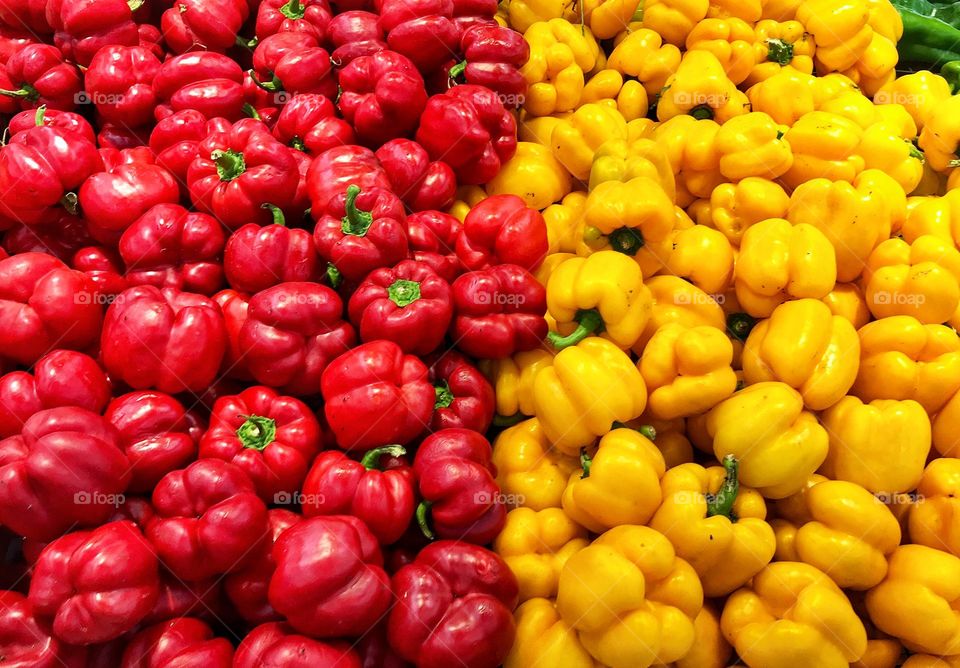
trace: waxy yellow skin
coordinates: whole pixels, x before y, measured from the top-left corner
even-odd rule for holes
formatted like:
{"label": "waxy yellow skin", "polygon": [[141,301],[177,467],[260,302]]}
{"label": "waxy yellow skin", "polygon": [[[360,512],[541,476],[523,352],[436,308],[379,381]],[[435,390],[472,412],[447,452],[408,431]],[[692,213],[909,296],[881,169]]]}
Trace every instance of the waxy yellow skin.
{"label": "waxy yellow skin", "polygon": [[616,139],[607,140],[599,146],[594,154],[589,176],[589,189],[595,189],[599,184],[609,181],[625,182],[638,177],[647,177],[657,182],[670,199],[674,199],[676,195],[676,186],[674,173],[668,156],[664,148],[656,142],[650,139],[641,138],[631,141]]}
{"label": "waxy yellow skin", "polygon": [[712,53],[721,64],[727,77],[735,84],[739,84],[745,80],[755,66],[756,56],[754,48],[755,34],[752,25],[742,18],[734,17],[707,18],[699,22],[686,37],[686,50],[699,50]]}
{"label": "waxy yellow skin", "polygon": [[917,129],[922,130],[926,123],[926,118],[951,97],[950,85],[944,78],[927,70],[922,70],[917,72],[906,74],[884,85],[874,96],[874,102],[879,105],[902,105],[914,120]]}
{"label": "waxy yellow skin", "polygon": [[792,188],[797,188],[806,182],[816,178],[826,178],[831,180],[852,182],[865,167],[865,160],[858,150],[863,134],[862,128],[855,122],[839,114],[823,111],[811,111],[798,118],[786,133],[785,138],[792,150],[794,159],[791,167],[782,177],[784,183]]}
{"label": "waxy yellow skin", "polygon": [[806,74],[813,74],[813,56],[815,52],[814,41],[801,22],[795,20],[779,21],[765,18],[754,25],[754,65],[745,80],[745,85],[750,86],[770,78],[780,72],[786,66]]}
{"label": "waxy yellow skin", "polygon": [[716,144],[716,137],[721,127],[716,121],[708,119],[700,120],[685,114],[676,116],[657,125],[652,134],[652,138],[666,151],[676,177],[677,191],[677,205],[686,206],[696,198],[709,198],[714,188],[726,181],[719,171],[720,153]]}
{"label": "waxy yellow skin", "polygon": [[580,643],[577,632],[560,617],[553,600],[542,598],[533,598],[521,604],[514,613],[516,625],[516,637],[513,647],[504,662],[504,668],[603,668]]}
{"label": "waxy yellow skin", "polygon": [[648,323],[640,339],[634,347],[634,352],[641,356],[648,342],[661,327],[669,323],[676,323],[686,327],[709,326],[724,331],[726,326],[726,317],[722,308],[713,297],[691,283],[673,275],[665,274],[655,276],[645,282],[651,293],[654,302]]}
{"label": "waxy yellow skin", "polygon": [[910,508],[908,523],[910,542],[924,545],[960,556],[960,460],[953,457],[943,457],[932,460],[924,471],[916,490],[918,502]]}
{"label": "waxy yellow skin", "polygon": [[528,84],[524,107],[526,112],[534,116],[546,116],[559,112],[573,111],[579,102],[584,87],[585,73],[593,70],[601,56],[599,46],[589,29],[582,29],[561,18],[552,18],[546,21],[533,23],[523,34],[530,48],[530,57],[520,70]]}
{"label": "waxy yellow skin", "polygon": [[615,108],[597,103],[587,103],[579,107],[572,114],[555,125],[551,133],[551,148],[555,157],[572,176],[584,181],[589,178],[595,152],[601,144],[610,139],[628,140],[626,118]]}
{"label": "waxy yellow skin", "polygon": [[623,228],[628,228],[634,231],[644,243],[655,243],[666,239],[674,225],[675,216],[673,204],[660,185],[649,177],[639,176],[626,182],[608,181],[598,184],[588,195],[583,217],[584,235],[596,240],[601,245],[593,250],[603,250],[601,238]]}
{"label": "waxy yellow skin", "polygon": [[[660,33],[638,24],[629,24],[628,29],[618,34],[615,40],[615,45],[607,60],[607,66],[640,82],[649,96],[657,95],[666,84],[667,79],[675,73],[681,62],[681,51],[676,45],[662,38]],[[646,24],[654,20],[651,16],[651,9],[654,17],[662,9],[667,7],[667,3],[659,4],[659,9],[654,9],[657,4],[648,2],[644,8]],[[694,0],[695,4],[703,0]]]}
{"label": "waxy yellow skin", "polygon": [[785,218],[790,202],[790,198],[781,186],[772,180],[756,177],[747,177],[737,183],[727,183],[717,186],[710,195],[710,213],[712,225],[726,236],[734,247],[739,247],[744,233],[750,226],[761,221],[773,218]]}
{"label": "waxy yellow skin", "polygon": [[523,501],[522,505],[533,510],[561,507],[561,499],[571,473],[580,470],[579,461],[552,448],[544,433],[538,419],[532,418],[503,431],[494,442],[492,460],[497,469],[497,482],[503,494]]}
{"label": "waxy yellow skin", "polygon": [[518,414],[533,416],[535,410],[533,400],[533,385],[536,375],[540,370],[552,364],[554,355],[548,349],[534,349],[534,350],[517,353],[511,357],[495,360],[481,360],[478,366],[494,387],[498,416],[509,417]]}
{"label": "waxy yellow skin", "polygon": [[751,112],[744,115],[732,118],[722,125],[717,134],[717,148],[721,155],[719,166],[721,174],[728,179],[735,182],[750,177],[760,177],[772,180],[778,178],[789,170],[794,160],[791,146],[783,139],[787,131],[787,126],[777,124],[769,115],[763,112]]}
{"label": "waxy yellow skin", "polygon": [[687,37],[697,24],[706,18],[709,7],[709,0],[655,0],[644,3],[643,25],[661,35],[664,41],[677,46],[684,46]]}
{"label": "waxy yellow skin", "polygon": [[540,210],[563,199],[571,190],[572,186],[569,173],[548,148],[538,143],[520,141],[517,145],[516,154],[504,164],[500,171],[485,187],[488,195],[513,194],[522,198],[528,207]]}
{"label": "waxy yellow skin", "polygon": [[679,115],[690,114],[698,118],[711,119],[721,124],[736,116],[749,112],[749,102],[747,98],[726,75],[722,64],[715,55],[707,51],[693,50],[685,53],[677,70],[668,80],[657,106],[657,118],[662,122]]}
{"label": "waxy yellow skin", "polygon": [[950,190],[942,196],[936,197],[913,197],[908,200],[908,210],[901,231],[904,240],[911,243],[921,236],[932,235],[951,243],[956,244],[960,238],[960,190]]}

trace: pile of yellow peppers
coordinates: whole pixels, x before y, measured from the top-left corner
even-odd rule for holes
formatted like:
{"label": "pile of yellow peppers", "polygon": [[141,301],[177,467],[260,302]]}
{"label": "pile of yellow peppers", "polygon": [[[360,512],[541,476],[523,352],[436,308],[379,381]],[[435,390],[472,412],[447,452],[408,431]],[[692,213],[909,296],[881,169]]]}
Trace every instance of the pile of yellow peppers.
{"label": "pile of yellow peppers", "polygon": [[960,101],[944,78],[926,71],[896,77],[901,18],[885,0],[504,0],[498,20],[522,33],[530,48],[517,154],[491,183],[461,191],[458,216],[483,197],[512,192],[544,214],[551,251],[536,276],[546,286],[550,337],[544,348],[483,364],[496,392],[501,432],[493,445],[499,485],[515,506],[494,546],[518,577],[517,640],[505,668],[673,667],[833,668],[960,667],[960,335]]}

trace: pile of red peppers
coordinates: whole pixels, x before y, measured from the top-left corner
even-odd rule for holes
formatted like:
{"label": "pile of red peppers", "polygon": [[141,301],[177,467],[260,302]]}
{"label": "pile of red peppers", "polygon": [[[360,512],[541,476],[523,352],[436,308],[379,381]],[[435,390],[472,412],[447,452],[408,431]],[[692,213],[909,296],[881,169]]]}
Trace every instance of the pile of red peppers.
{"label": "pile of red peppers", "polygon": [[495,23],[494,0],[0,0],[0,116],[6,125],[0,165],[0,666],[133,667],[495,668],[513,644],[517,582],[505,563],[487,548],[507,515],[488,441],[495,394],[475,363],[538,347],[547,331],[544,288],[532,277],[548,250],[544,219],[513,195],[490,196],[461,221],[447,213],[459,186],[487,183],[516,149],[515,104],[523,98],[527,46],[520,35]]}

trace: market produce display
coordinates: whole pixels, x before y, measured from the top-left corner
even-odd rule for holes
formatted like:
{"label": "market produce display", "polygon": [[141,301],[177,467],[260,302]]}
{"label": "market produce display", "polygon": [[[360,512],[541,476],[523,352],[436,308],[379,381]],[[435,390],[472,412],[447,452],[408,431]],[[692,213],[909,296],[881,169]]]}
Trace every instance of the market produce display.
{"label": "market produce display", "polygon": [[0,0],[0,454],[0,668],[499,668],[831,668],[960,667],[960,15],[960,5],[922,0],[58,0]]}

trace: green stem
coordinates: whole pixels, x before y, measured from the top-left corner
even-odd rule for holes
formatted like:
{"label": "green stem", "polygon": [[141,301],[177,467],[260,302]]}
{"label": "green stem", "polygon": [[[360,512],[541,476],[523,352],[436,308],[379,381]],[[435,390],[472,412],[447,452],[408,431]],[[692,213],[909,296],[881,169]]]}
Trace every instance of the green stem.
{"label": "green stem", "polygon": [[356,185],[350,185],[347,189],[346,195],[345,210],[346,214],[342,219],[341,231],[345,234],[362,237],[366,234],[373,222],[373,218],[371,213],[359,210],[356,205],[356,199],[362,190]]}
{"label": "green stem", "polygon": [[290,143],[291,147],[301,152],[306,152],[306,147],[304,141],[299,137],[294,137]]}
{"label": "green stem", "polygon": [[287,3],[279,8],[279,12],[288,19],[296,20],[303,19],[305,12],[305,6],[298,0],[290,0]]}
{"label": "green stem", "polygon": [[13,98],[25,99],[29,101],[34,101],[38,99],[40,95],[36,88],[24,82],[18,90],[4,90],[0,89],[0,95]]}
{"label": "green stem", "polygon": [[283,90],[282,83],[276,75],[273,75],[272,81],[266,82],[260,81],[252,69],[249,72],[251,79],[257,86],[266,91],[275,93]]}
{"label": "green stem", "polygon": [[418,301],[421,297],[421,290],[419,282],[402,279],[396,279],[387,289],[388,298],[398,307],[403,308]]}
{"label": "green stem", "polygon": [[215,151],[211,154],[211,158],[217,165],[217,170],[221,181],[228,182],[237,178],[246,171],[246,167],[243,154],[230,149],[223,151],[219,150]]}
{"label": "green stem", "polygon": [[960,91],[960,60],[955,60],[945,64],[940,70],[939,75],[946,79],[950,87],[952,95]]}
{"label": "green stem", "polygon": [[79,211],[79,206],[78,195],[73,192],[67,192],[60,200],[61,205],[72,215],[78,215]]}
{"label": "green stem", "polygon": [[236,46],[250,50],[252,50],[257,46],[259,42],[259,38],[255,36],[248,39],[240,35],[238,35],[235,41]]}
{"label": "green stem", "polygon": [[403,446],[397,445],[388,445],[368,451],[362,458],[360,464],[367,470],[383,470],[380,466],[380,460],[382,456],[387,455],[393,457],[400,457],[406,455],[407,451]]}
{"label": "green stem", "polygon": [[335,289],[339,287],[342,282],[342,274],[338,268],[332,263],[328,263],[325,273],[330,285]]}
{"label": "green stem", "polygon": [[451,67],[448,73],[448,78],[450,86],[457,85],[457,79],[464,74],[468,62],[464,60]]}
{"label": "green stem", "polygon": [[260,208],[269,210],[272,216],[272,223],[278,225],[285,226],[285,216],[280,208],[270,203],[263,203]]}
{"label": "green stem", "polygon": [[424,536],[430,540],[436,540],[436,535],[431,528],[429,522],[431,503],[427,501],[423,501],[417,506],[416,513],[416,519],[419,527]]}
{"label": "green stem", "polygon": [[597,309],[580,310],[576,314],[575,319],[578,324],[577,328],[567,336],[562,336],[554,332],[548,333],[547,339],[556,349],[560,350],[577,344],[591,334],[597,332],[602,332],[604,328],[604,322]]}
{"label": "green stem", "polygon": [[733,506],[739,490],[738,472],[739,464],[737,459],[732,455],[726,455],[721,463],[726,472],[723,483],[717,493],[707,495],[707,517],[721,515],[733,519]]}
{"label": "green stem", "polygon": [[699,105],[693,108],[689,111],[689,115],[698,120],[712,120],[714,117],[714,111],[708,104],[702,104],[704,105]]}
{"label": "green stem", "polygon": [[46,105],[42,105],[37,108],[35,116],[35,125],[38,127],[42,127],[45,121]]}
{"label": "green stem", "polygon": [[259,451],[265,450],[270,444],[274,442],[276,435],[276,422],[271,418],[255,415],[243,416],[246,420],[236,431],[237,436],[245,448],[253,449]]}
{"label": "green stem", "polygon": [[617,421],[613,423],[611,429],[631,429],[638,432],[649,440],[653,441],[656,439],[657,435],[656,429],[651,425],[642,425],[638,428],[634,428],[622,422]]}
{"label": "green stem", "polygon": [[730,336],[744,343],[756,324],[756,320],[747,313],[740,312],[729,314],[726,321],[727,330]]}
{"label": "green stem", "polygon": [[768,50],[767,61],[775,62],[782,66],[788,65],[793,59],[794,48],[792,44],[780,39],[768,39],[766,42]]}
{"label": "green stem", "polygon": [[145,0],[127,0],[127,4],[131,11],[132,12],[136,12],[144,4]]}
{"label": "green stem", "polygon": [[589,477],[591,472],[593,458],[588,455],[586,448],[581,448],[580,457],[579,459],[582,471],[581,479]]}
{"label": "green stem", "polygon": [[506,428],[511,427],[529,418],[528,416],[527,416],[519,412],[509,416],[503,416],[498,414],[494,415],[492,423],[493,426]]}
{"label": "green stem", "polygon": [[624,226],[613,231],[608,235],[608,239],[611,249],[621,253],[632,257],[646,244],[642,234],[638,229]]}
{"label": "green stem", "polygon": [[245,115],[251,118],[258,120],[262,120],[261,116],[257,111],[255,107],[249,103],[245,103],[242,108]]}
{"label": "green stem", "polygon": [[446,408],[450,406],[453,402],[455,397],[449,388],[449,386],[446,382],[442,382],[439,384],[435,384],[435,409]]}

